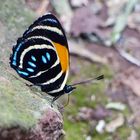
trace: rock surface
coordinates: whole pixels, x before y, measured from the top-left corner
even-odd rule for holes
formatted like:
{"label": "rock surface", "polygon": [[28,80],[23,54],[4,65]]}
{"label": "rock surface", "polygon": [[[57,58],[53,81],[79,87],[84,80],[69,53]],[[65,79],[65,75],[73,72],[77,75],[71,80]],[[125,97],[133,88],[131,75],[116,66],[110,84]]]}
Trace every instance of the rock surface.
{"label": "rock surface", "polygon": [[21,36],[26,29],[34,20],[35,16],[32,11],[26,8],[24,1],[20,0],[7,0],[3,1],[0,1],[0,26],[1,30],[0,37],[1,38],[0,45],[1,50],[0,53],[0,140],[28,140],[48,140],[55,139],[59,140],[64,134],[63,125],[63,121],[62,116],[57,107],[57,102],[52,109],[50,105],[51,99],[47,96],[43,98],[37,95],[41,92],[36,88],[30,88],[26,86],[25,81],[18,76],[14,71],[14,70],[10,68],[9,63],[10,52],[12,51],[12,47],[16,42],[17,38]]}

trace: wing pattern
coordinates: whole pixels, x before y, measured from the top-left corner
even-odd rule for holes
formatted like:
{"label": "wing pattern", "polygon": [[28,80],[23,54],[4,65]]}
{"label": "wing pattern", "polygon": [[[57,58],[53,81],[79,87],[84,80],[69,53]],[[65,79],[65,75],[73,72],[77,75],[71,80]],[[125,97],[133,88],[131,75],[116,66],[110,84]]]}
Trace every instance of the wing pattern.
{"label": "wing pattern", "polygon": [[67,41],[64,31],[61,25],[57,19],[56,17],[51,14],[46,14],[38,19],[32,24],[29,27],[24,33],[22,37],[17,40],[17,44],[13,47],[13,52],[11,55],[10,59],[10,63],[11,67],[15,69],[18,74],[23,78],[31,82],[36,85],[40,86],[42,90],[53,96],[58,96],[64,88],[65,85],[67,80],[69,68],[69,53]]}

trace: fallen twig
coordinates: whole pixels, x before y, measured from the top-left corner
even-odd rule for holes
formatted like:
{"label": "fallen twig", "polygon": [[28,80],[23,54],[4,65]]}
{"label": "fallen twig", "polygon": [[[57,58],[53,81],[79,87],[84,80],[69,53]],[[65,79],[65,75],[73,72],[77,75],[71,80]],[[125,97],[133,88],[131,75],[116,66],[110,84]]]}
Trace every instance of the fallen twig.
{"label": "fallen twig", "polygon": [[116,47],[116,49],[123,58],[124,58],[131,63],[136,65],[140,67],[140,61],[125,51]]}
{"label": "fallen twig", "polygon": [[75,55],[86,59],[90,61],[91,62],[95,62],[93,63],[97,62],[95,63],[107,64],[107,59],[100,56],[92,52],[85,48],[83,44],[81,43],[79,44],[78,42],[78,44],[74,41],[70,40],[69,43],[70,53],[73,55]]}

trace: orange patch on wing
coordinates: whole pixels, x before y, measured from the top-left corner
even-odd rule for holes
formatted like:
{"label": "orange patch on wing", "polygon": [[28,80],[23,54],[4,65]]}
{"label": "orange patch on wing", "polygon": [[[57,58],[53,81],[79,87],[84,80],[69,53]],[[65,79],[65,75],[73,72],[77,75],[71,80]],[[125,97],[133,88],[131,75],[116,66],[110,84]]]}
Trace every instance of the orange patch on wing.
{"label": "orange patch on wing", "polygon": [[68,49],[64,46],[60,44],[53,42],[58,54],[60,60],[61,68],[62,66],[62,71],[65,72],[69,69],[69,56]]}

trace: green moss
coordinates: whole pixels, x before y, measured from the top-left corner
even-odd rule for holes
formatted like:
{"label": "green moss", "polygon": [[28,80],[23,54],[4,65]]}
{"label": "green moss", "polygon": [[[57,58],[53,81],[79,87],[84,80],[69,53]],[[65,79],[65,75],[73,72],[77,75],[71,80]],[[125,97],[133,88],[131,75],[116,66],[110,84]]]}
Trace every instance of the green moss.
{"label": "green moss", "polygon": [[127,126],[125,125],[121,127],[120,127],[117,132],[118,133],[120,138],[125,140],[125,138],[126,140],[131,133],[131,129]]}
{"label": "green moss", "polygon": [[31,23],[33,19],[33,15],[35,15],[30,10],[26,8],[25,3],[24,1],[20,0],[15,0],[9,1],[11,0],[7,0],[3,1],[0,1],[0,13],[1,21],[7,25],[8,29],[12,30],[16,28],[16,30],[21,31],[21,30],[24,26],[25,29],[26,24]]}
{"label": "green moss", "polygon": [[[4,1],[0,1],[0,15],[1,31],[3,28],[3,32],[4,32],[2,37],[4,38],[4,42],[0,42],[1,51],[0,52],[0,61],[6,60],[8,63],[9,59],[8,61],[10,54],[11,49],[12,51],[12,47],[16,42],[17,38],[21,36],[22,34],[31,23],[32,23],[35,16],[32,11],[25,7],[25,1],[19,0],[6,0]],[[4,55],[3,53],[4,51]]]}
{"label": "green moss", "polygon": [[[107,98],[105,94],[104,95],[105,85],[105,80],[111,79],[112,74],[111,70],[106,66],[98,66],[94,64],[89,63],[82,60],[79,60],[77,66],[81,68],[78,74],[75,75],[70,77],[70,81],[75,81],[81,79],[85,80],[86,79],[93,77],[96,77],[104,73],[105,79],[98,82],[99,83],[93,84],[92,83],[82,86],[77,86],[77,88],[71,95],[71,101],[68,107],[66,107],[66,111],[64,117],[64,128],[67,133],[66,134],[66,138],[64,139],[68,140],[79,139],[84,140],[87,135],[88,135],[89,131],[89,127],[88,123],[84,122],[79,122],[74,123],[69,120],[68,121],[69,116],[75,116],[77,113],[80,107],[85,107],[83,106],[95,108],[96,106],[100,104],[105,105],[107,102]],[[103,138],[108,138],[109,136],[105,134],[106,135],[100,135],[95,132],[94,136],[94,140],[97,140]],[[95,101],[92,101],[90,97],[94,95],[95,97]]]}
{"label": "green moss", "polygon": [[[89,128],[90,130],[88,123],[84,122],[73,123],[73,122],[67,119],[71,116],[75,116],[79,110],[80,107],[85,107],[83,106],[95,108],[96,106],[101,105],[105,106],[107,104],[108,100],[108,98],[104,93],[106,86],[106,81],[110,80],[112,77],[113,73],[108,66],[104,66],[102,65],[100,66],[86,62],[82,61],[84,60],[79,60],[77,65],[81,68],[78,74],[75,75],[70,77],[70,81],[75,81],[81,79],[87,79],[91,77],[96,77],[102,74],[104,74],[105,78],[104,80],[100,80],[97,84],[89,84],[82,86],[78,86],[76,90],[72,93],[71,97],[71,101],[69,105],[65,110],[66,110],[64,118],[64,127],[66,132],[66,138],[64,139],[69,140],[78,139],[85,140],[85,137],[89,135]],[[118,135],[120,139],[126,139],[130,133],[130,128],[129,130],[128,126],[124,126],[120,128],[117,131],[112,134],[107,133],[101,134],[98,133],[94,130],[92,137],[93,140],[112,140],[114,139],[114,135]],[[126,116],[130,114],[129,110],[126,108],[123,112]],[[95,95],[95,100],[93,101],[91,100],[91,96]],[[107,121],[111,120],[111,118],[107,118],[106,122]],[[114,114],[116,113],[114,110]]]}
{"label": "green moss", "polygon": [[[3,35],[5,40],[2,44],[0,44],[1,49],[0,54],[0,65],[1,69],[0,74],[0,126],[9,127],[15,125],[19,125],[27,129],[33,126],[36,122],[39,116],[42,112],[42,108],[48,104],[47,102],[34,94],[37,90],[30,90],[28,87],[24,86],[23,80],[18,80],[12,76],[15,75],[18,77],[16,74],[10,74],[14,71],[10,69],[9,64],[9,60],[10,52],[17,39],[25,30],[32,22],[35,16],[25,5],[25,2],[21,0],[7,0],[3,1],[0,1],[0,22],[2,22],[5,34]],[[85,140],[85,138],[89,133],[89,127],[88,123],[84,122],[71,122],[68,118],[77,114],[79,108],[85,106],[94,108],[100,104],[105,105],[107,102],[107,98],[104,92],[106,84],[106,81],[112,78],[112,72],[108,66],[98,65],[89,63],[79,59],[77,66],[81,68],[78,74],[70,77],[70,81],[74,81],[82,79],[87,79],[91,77],[95,77],[100,75],[104,73],[105,79],[98,82],[98,84],[90,84],[82,86],[78,86],[74,93],[72,93],[71,97],[71,101],[69,105],[65,110],[64,117],[64,128],[66,132],[65,140],[76,140],[74,139],[81,140]],[[91,139],[98,140],[112,140],[114,135],[108,134],[98,134],[95,130]],[[130,130],[125,126],[118,129],[116,133],[120,136],[120,139],[126,139]],[[95,102],[89,99],[94,95],[95,97]],[[129,111],[124,112],[124,114],[129,115]]]}
{"label": "green moss", "polygon": [[80,140],[85,139],[85,137],[87,132],[86,128],[87,130],[87,124],[85,123],[80,122],[72,123],[71,121],[67,120],[65,120],[64,125],[65,123],[64,128],[67,133],[66,132],[66,136],[65,139],[68,140],[76,140],[74,139]]}
{"label": "green moss", "polygon": [[[8,67],[1,63],[0,68],[1,66],[0,77],[0,127],[6,127],[20,126],[20,127],[28,129],[34,126],[43,112],[43,110],[44,106],[48,107],[50,103],[48,97],[48,100],[41,98],[35,94],[35,93],[39,92],[36,90],[32,90],[26,86],[25,85],[24,80],[21,80],[21,78],[19,78],[17,74],[12,73],[13,71]],[[18,77],[18,79],[14,78],[16,77]]]}
{"label": "green moss", "polygon": [[[80,78],[78,77],[82,77],[79,79],[84,80],[92,77],[96,77],[102,74],[105,76],[105,79],[101,80],[96,83],[90,83],[86,85],[78,85],[77,88],[71,96],[76,100],[76,106],[86,106],[95,107],[98,103],[101,104],[105,104],[107,102],[107,98],[105,94],[104,93],[105,88],[106,84],[105,81],[110,79],[112,75],[112,71],[106,66],[102,66],[104,65],[98,67],[97,65],[89,63],[83,64],[82,60],[79,60],[79,64],[77,65],[81,65],[82,69],[81,67],[79,74],[76,75],[72,77],[71,78],[72,81],[77,81],[75,80]],[[95,95],[96,100],[94,101],[96,102],[90,101],[89,102],[91,95]]]}
{"label": "green moss", "polygon": [[35,94],[35,93],[39,92],[36,90],[32,90],[26,86],[22,79],[15,73],[14,74],[14,70],[10,68],[9,63],[10,51],[12,51],[12,47],[16,42],[18,36],[23,33],[23,32],[29,24],[33,22],[33,19],[35,16],[32,11],[26,8],[25,3],[24,1],[20,0],[7,0],[3,1],[0,1],[0,23],[1,29],[3,32],[2,36],[4,41],[0,41],[0,49],[1,47],[0,55],[0,127],[4,128],[5,127],[21,126],[19,127],[24,128],[28,129],[34,126],[38,120],[38,118],[42,115],[44,106],[46,107],[50,104],[49,100],[50,98],[48,96],[48,101],[42,98],[41,98]]}
{"label": "green moss", "polygon": [[[37,96],[33,93],[19,81],[17,81],[13,79],[14,81],[13,83],[6,81],[8,82],[4,82],[0,81],[0,126],[9,127],[18,125],[25,128],[29,128],[36,124],[38,117],[41,115],[43,106],[47,105],[47,101],[44,100]],[[16,86],[17,85],[19,86]]]}

